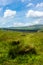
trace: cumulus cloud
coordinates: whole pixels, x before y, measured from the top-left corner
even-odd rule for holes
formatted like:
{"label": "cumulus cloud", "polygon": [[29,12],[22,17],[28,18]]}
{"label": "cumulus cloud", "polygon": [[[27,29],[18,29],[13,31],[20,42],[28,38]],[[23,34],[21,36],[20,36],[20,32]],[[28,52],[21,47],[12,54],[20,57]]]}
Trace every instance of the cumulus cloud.
{"label": "cumulus cloud", "polygon": [[43,17],[43,11],[38,11],[30,10],[26,13],[26,17]]}
{"label": "cumulus cloud", "polygon": [[16,15],[16,11],[13,11],[8,9],[8,11],[7,9],[4,13],[4,18],[8,17],[12,17]]}
{"label": "cumulus cloud", "polygon": [[34,6],[33,3],[29,3],[27,6],[27,7]]}
{"label": "cumulus cloud", "polygon": [[38,7],[43,7],[43,1],[42,3],[39,3],[35,6]]}

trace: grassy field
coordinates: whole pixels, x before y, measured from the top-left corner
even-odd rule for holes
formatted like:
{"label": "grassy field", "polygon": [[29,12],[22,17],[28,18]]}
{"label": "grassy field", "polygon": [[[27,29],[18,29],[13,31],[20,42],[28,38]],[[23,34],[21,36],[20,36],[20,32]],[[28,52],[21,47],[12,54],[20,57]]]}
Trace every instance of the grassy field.
{"label": "grassy field", "polygon": [[30,33],[22,32],[8,31],[0,30],[0,65],[43,65],[43,32],[38,32]]}

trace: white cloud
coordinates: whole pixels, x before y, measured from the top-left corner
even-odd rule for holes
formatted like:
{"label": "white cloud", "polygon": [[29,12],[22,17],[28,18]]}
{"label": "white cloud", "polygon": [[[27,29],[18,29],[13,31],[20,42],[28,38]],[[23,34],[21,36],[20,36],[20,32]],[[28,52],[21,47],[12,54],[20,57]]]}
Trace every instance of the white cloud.
{"label": "white cloud", "polygon": [[26,23],[20,22],[16,22],[12,25],[15,27],[18,27],[27,26],[31,25],[31,23],[25,22]]}
{"label": "white cloud", "polygon": [[12,0],[0,0],[0,5],[4,6],[12,3],[14,1]]}
{"label": "white cloud", "polygon": [[35,24],[39,24],[40,23],[40,19],[36,20],[33,22],[33,26]]}
{"label": "white cloud", "polygon": [[22,3],[26,2],[30,2],[32,0],[21,0],[21,2],[24,2]]}
{"label": "white cloud", "polygon": [[24,22],[18,22],[20,21],[16,20],[13,18],[15,20],[12,20],[12,18],[7,19],[9,18],[3,18],[5,17],[2,18],[1,16],[0,21],[1,19],[0,23],[0,27],[17,27],[28,26],[38,24],[43,24],[43,19],[42,18],[38,19],[37,19],[30,21],[29,20]]}
{"label": "white cloud", "polygon": [[30,10],[26,13],[26,17],[43,17],[43,11],[38,11]]}
{"label": "white cloud", "polygon": [[0,8],[0,14],[2,12],[3,8]]}
{"label": "white cloud", "polygon": [[39,3],[35,6],[38,7],[43,7],[43,3]]}
{"label": "white cloud", "polygon": [[24,2],[26,0],[21,0],[21,2]]}
{"label": "white cloud", "polygon": [[16,15],[16,11],[13,11],[8,9],[8,11],[7,9],[4,13],[4,17],[12,17]]}
{"label": "white cloud", "polygon": [[34,6],[33,3],[29,3],[27,6],[27,7]]}
{"label": "white cloud", "polygon": [[15,27],[19,27],[28,25],[26,24],[28,23],[17,22],[16,21],[13,25]]}
{"label": "white cloud", "polygon": [[0,12],[2,9],[3,8],[0,8]]}
{"label": "white cloud", "polygon": [[41,20],[39,19],[37,20],[36,20],[32,22],[24,22],[26,23],[20,22],[14,22],[13,26],[16,27],[28,26],[38,24],[40,24]]}
{"label": "white cloud", "polygon": [[3,14],[3,9],[4,8],[0,7],[0,18]]}

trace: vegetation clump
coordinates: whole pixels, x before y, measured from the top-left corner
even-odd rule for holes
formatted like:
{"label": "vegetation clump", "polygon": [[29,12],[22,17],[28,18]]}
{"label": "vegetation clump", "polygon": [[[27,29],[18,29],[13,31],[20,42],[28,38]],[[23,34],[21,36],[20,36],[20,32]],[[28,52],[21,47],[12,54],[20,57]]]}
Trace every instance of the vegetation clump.
{"label": "vegetation clump", "polygon": [[18,40],[17,41],[13,41],[12,40],[11,45],[16,45],[20,44],[20,41]]}
{"label": "vegetation clump", "polygon": [[15,47],[9,50],[9,54],[8,54],[10,58],[14,59],[15,58],[20,55],[31,54],[32,54],[36,55],[37,53],[35,48],[33,47],[27,46],[22,49],[21,48],[21,47],[17,45],[16,49]]}
{"label": "vegetation clump", "polygon": [[35,54],[36,55],[37,54],[35,48],[30,48],[26,49],[24,51],[24,49],[20,51],[19,50],[19,54],[23,55],[26,54]]}

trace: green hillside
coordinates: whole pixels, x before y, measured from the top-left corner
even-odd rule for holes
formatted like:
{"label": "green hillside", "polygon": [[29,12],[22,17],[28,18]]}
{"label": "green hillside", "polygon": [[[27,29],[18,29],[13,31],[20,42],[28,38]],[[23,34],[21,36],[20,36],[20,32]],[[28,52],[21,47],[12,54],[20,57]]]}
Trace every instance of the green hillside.
{"label": "green hillside", "polygon": [[20,32],[12,31],[8,31],[0,30],[0,65],[43,65],[43,32],[36,32],[32,33]]}
{"label": "green hillside", "polygon": [[39,24],[35,25],[26,26],[22,27],[24,26],[20,27],[9,27],[9,29],[17,29],[28,30],[36,30],[34,29],[38,30],[36,29],[42,29],[43,31],[43,24]]}

